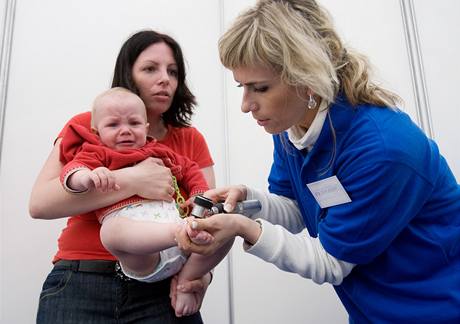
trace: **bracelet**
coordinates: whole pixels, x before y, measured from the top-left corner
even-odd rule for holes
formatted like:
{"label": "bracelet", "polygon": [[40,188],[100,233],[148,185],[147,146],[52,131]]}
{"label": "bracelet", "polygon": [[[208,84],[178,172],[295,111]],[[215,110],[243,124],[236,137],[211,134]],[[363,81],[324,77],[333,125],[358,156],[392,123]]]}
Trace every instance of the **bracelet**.
{"label": "bracelet", "polygon": [[64,189],[69,193],[74,194],[84,194],[88,192],[89,190],[88,188],[83,190],[77,190],[73,189],[69,186],[68,185],[68,181],[70,177],[71,176],[78,171],[83,170],[88,168],[84,166],[77,166],[67,171],[65,174],[61,175],[60,179]]}

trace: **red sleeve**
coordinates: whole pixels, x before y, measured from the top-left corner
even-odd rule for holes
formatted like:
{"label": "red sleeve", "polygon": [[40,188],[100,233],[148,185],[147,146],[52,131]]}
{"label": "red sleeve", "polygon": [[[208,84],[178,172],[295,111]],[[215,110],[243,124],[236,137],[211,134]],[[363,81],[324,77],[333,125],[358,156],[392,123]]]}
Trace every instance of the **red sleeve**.
{"label": "red sleeve", "polygon": [[74,159],[78,152],[80,152],[84,143],[89,143],[98,146],[103,144],[99,141],[99,137],[84,126],[71,121],[67,123],[67,124],[61,132],[62,140],[60,144],[60,160],[62,163],[66,163]]}
{"label": "red sleeve", "polygon": [[106,166],[108,160],[110,160],[109,155],[108,157],[108,152],[105,148],[94,145],[88,144],[89,143],[84,143],[81,151],[77,154],[73,160],[66,164],[65,169],[68,165],[72,165],[75,167],[80,167],[82,166],[92,170],[99,167]]}
{"label": "red sleeve", "polygon": [[192,133],[191,144],[193,150],[192,154],[193,154],[192,160],[196,162],[201,168],[209,167],[214,165],[214,162],[211,156],[208,146],[204,137],[197,129],[192,127],[191,130],[192,130],[191,135]]}
{"label": "red sleeve", "polygon": [[[84,130],[85,134],[76,131],[75,125],[69,125],[67,134],[66,132],[61,143],[61,152],[68,152],[67,155],[73,159],[66,164],[61,172],[61,178],[63,179],[73,170],[85,167],[91,170],[100,167],[105,167],[111,170],[115,170],[130,166],[145,159],[150,155],[142,149],[130,149],[122,151],[116,151],[103,145],[95,135]],[[70,139],[72,135],[76,139]],[[151,153],[155,156],[155,151]]]}
{"label": "red sleeve", "polygon": [[[79,150],[80,150],[70,162],[66,163],[62,169],[60,174],[60,178],[61,184],[65,185],[64,184],[68,175],[69,175],[78,169],[85,168],[92,170],[98,167],[104,166],[107,161],[107,151],[102,147],[95,145],[87,143],[83,143]],[[62,143],[64,142],[64,137]]]}
{"label": "red sleeve", "polygon": [[66,187],[65,183],[67,176],[76,170],[85,167],[91,169],[91,170],[105,165],[107,158],[107,153],[96,134],[92,133],[87,127],[75,122],[75,117],[70,121],[69,121],[61,132],[62,140],[60,144],[60,160],[64,165],[61,171],[60,176],[61,183]]}
{"label": "red sleeve", "polygon": [[181,187],[182,187],[188,192],[188,196],[191,196],[203,193],[209,189],[207,182],[197,163],[185,157],[176,154],[178,163],[182,166],[182,178],[180,182]]}

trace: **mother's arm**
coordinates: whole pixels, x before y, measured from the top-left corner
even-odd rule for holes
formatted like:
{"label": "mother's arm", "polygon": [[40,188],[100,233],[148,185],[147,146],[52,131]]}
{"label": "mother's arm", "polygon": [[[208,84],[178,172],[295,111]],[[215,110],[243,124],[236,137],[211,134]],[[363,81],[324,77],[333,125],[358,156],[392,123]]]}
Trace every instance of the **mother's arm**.
{"label": "mother's arm", "polygon": [[209,166],[209,167],[202,168],[201,170],[210,189],[216,188],[215,187],[215,175],[213,166]]}
{"label": "mother's arm", "polygon": [[153,158],[149,158],[133,167],[128,167],[114,171],[117,183],[120,185],[120,190],[103,193],[94,191],[83,194],[72,194],[65,191],[60,182],[59,177],[63,164],[59,161],[60,149],[60,139],[58,139],[47,160],[42,168],[32,189],[29,204],[29,212],[32,218],[43,219],[55,219],[92,211],[112,204],[136,194],[145,198],[172,201],[172,179],[170,170],[164,166],[161,160]]}

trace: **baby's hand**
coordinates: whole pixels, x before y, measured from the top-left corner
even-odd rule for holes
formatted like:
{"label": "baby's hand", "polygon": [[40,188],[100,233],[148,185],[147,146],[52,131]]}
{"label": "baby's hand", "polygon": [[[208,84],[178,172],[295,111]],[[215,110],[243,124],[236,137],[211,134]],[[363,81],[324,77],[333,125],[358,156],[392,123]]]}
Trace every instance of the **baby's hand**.
{"label": "baby's hand", "polygon": [[120,188],[116,181],[114,173],[108,169],[104,167],[100,167],[93,170],[87,174],[87,178],[86,180],[88,185],[102,192],[106,192],[114,190],[119,190]]}

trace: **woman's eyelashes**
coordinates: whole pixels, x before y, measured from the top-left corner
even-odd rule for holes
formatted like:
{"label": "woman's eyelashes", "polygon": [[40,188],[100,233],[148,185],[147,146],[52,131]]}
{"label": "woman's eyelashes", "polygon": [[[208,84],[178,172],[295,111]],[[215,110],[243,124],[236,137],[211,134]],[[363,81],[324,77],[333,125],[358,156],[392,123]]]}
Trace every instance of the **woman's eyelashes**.
{"label": "woman's eyelashes", "polygon": [[148,73],[154,72],[156,71],[156,67],[154,66],[147,66],[142,69],[146,72],[150,72]]}
{"label": "woman's eyelashes", "polygon": [[[159,69],[157,66],[153,65],[149,66],[147,66],[142,69],[144,71],[148,73],[154,73],[160,70]],[[178,69],[174,68],[168,68],[167,71],[168,75],[175,78],[178,78]]]}
{"label": "woman's eyelashes", "polygon": [[261,93],[265,92],[269,89],[268,86],[254,86],[253,89],[254,92],[261,92]]}
{"label": "woman's eyelashes", "polygon": [[168,71],[169,75],[171,75],[173,77],[178,78],[178,70],[176,69],[171,69]]}
{"label": "woman's eyelashes", "polygon": [[243,87],[243,88],[245,87],[250,91],[262,93],[267,91],[269,88],[269,86],[265,85],[248,85],[246,86],[240,83],[236,86],[240,88]]}

